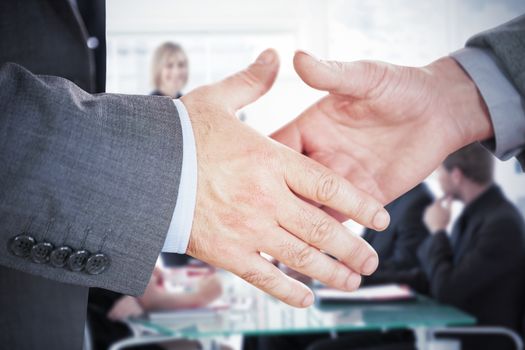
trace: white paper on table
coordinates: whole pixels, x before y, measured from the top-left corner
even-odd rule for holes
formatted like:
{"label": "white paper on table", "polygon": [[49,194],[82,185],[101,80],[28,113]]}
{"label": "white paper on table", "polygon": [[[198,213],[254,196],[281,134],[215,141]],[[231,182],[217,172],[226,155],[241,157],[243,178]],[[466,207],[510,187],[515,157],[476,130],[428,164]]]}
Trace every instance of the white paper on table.
{"label": "white paper on table", "polygon": [[357,300],[368,300],[372,301],[377,300],[377,301],[386,300],[397,300],[410,299],[414,298],[414,293],[407,286],[395,284],[388,284],[384,285],[379,285],[359,288],[358,290],[351,292],[342,291],[334,289],[328,288],[319,289],[315,292],[317,297],[322,300],[339,300],[343,301],[346,300],[350,301]]}

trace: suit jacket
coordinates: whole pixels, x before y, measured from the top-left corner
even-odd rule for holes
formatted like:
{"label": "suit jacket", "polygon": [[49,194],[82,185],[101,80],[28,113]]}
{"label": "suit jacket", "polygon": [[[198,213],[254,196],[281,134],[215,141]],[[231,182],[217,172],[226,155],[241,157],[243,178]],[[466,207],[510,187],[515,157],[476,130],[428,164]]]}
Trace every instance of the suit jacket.
{"label": "suit jacket", "polygon": [[441,302],[454,305],[475,316],[480,324],[503,326],[518,330],[521,322],[524,302],[525,289],[523,273],[525,265],[525,229],[523,219],[520,213],[504,196],[498,186],[493,185],[465,208],[463,212],[456,222],[452,236],[450,240],[444,231],[436,233],[421,245],[418,254],[422,267],[429,280],[431,294]]}
{"label": "suit jacket", "polygon": [[100,287],[131,295],[143,294],[164,241],[176,203],[182,158],[182,136],[176,109],[170,98],[154,96],[130,96],[111,94],[90,94],[97,90],[96,54],[85,44],[89,35],[78,11],[68,0],[2,0],[0,4],[0,290],[0,344],[3,349],[80,349],[82,344],[88,287]]}
{"label": "suit jacket", "polygon": [[426,208],[434,199],[424,182],[386,206],[391,216],[391,222],[388,228],[382,233],[367,229],[362,237],[369,242],[374,248],[378,252],[380,263],[376,272],[370,276],[363,276],[362,285],[372,285],[390,283],[406,284],[420,293],[428,293],[428,281],[420,268],[417,256],[417,251],[421,243],[428,237],[429,233],[423,222],[423,215]]}
{"label": "suit jacket", "polygon": [[[523,100],[525,97],[525,15],[522,15],[509,22],[474,36],[467,41],[467,46],[480,48],[487,50],[495,56],[502,68],[507,74],[507,76],[519,92]],[[525,147],[516,157],[521,165],[525,170]],[[499,125],[500,129],[512,128],[512,125]],[[525,145],[525,135],[522,135],[522,139],[517,141]],[[497,121],[504,124],[505,119]]]}
{"label": "suit jacket", "polygon": [[390,214],[391,220],[389,227],[381,233],[371,229],[366,229],[363,237],[377,252],[380,260],[378,271],[385,270],[405,270],[418,266],[418,262],[416,253],[419,246],[428,235],[427,231],[422,219],[425,208],[433,202],[433,197],[425,184],[421,183],[408,192],[389,204],[385,207]]}

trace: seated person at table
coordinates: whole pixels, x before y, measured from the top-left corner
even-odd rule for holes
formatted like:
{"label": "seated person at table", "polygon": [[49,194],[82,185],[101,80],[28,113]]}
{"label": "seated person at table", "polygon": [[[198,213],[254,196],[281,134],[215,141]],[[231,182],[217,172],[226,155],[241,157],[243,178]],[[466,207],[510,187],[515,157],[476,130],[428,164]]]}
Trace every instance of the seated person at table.
{"label": "seated person at table", "polygon": [[[413,189],[389,204],[385,207],[390,215],[391,221],[389,226],[384,232],[379,232],[369,229],[364,230],[363,238],[378,252],[380,264],[377,271],[371,276],[363,278],[363,285],[397,282],[396,278],[409,285],[419,290],[426,290],[426,278],[420,273],[419,264],[416,253],[419,246],[429,235],[423,222],[423,213],[427,206],[432,203],[433,197],[425,184],[421,183]],[[248,337],[245,341],[244,350],[259,349],[264,350],[293,349],[303,349],[315,341],[330,337],[327,333],[314,334],[297,336],[280,336]],[[281,269],[290,276],[307,284],[311,282],[309,278],[281,265]],[[388,338],[401,339],[406,339],[406,332],[400,332],[396,334],[389,334]],[[409,337],[413,336],[408,332]]]}
{"label": "seated person at table", "polygon": [[363,276],[362,285],[366,285],[390,283],[398,283],[407,284],[420,292],[427,292],[427,282],[425,277],[421,272],[417,255],[417,250],[421,243],[428,237],[429,233],[423,221],[423,214],[425,210],[433,201],[433,196],[425,184],[421,183],[414,188],[386,206],[391,218],[390,226],[384,232],[378,232],[371,229],[364,230],[363,238],[377,251],[379,258],[379,265],[377,270],[372,276]]}
{"label": "seated person at table", "polygon": [[[161,269],[155,268],[144,294],[140,297],[127,296],[107,290],[95,288],[90,289],[88,308],[88,318],[94,350],[108,349],[111,344],[124,338],[129,337],[131,333],[127,326],[121,321],[131,317],[137,317],[148,311],[185,309],[203,307],[219,297],[222,292],[221,282],[214,273],[208,274],[200,278],[195,291],[175,294],[166,290]],[[176,341],[157,346],[140,347],[140,349],[198,349],[199,345],[195,342]]]}
{"label": "seated person at table", "polygon": [[[431,296],[442,303],[453,305],[474,316],[481,326],[502,326],[519,332],[524,303],[525,231],[523,217],[504,195],[493,179],[493,158],[480,144],[472,144],[448,156],[438,170],[439,181],[445,195],[427,209],[424,216],[424,221],[431,234],[419,248],[418,257],[422,268],[429,282]],[[462,349],[514,349],[509,340],[498,336],[463,335],[458,337],[462,344]],[[333,342],[318,343],[312,348],[316,350],[335,349],[393,349],[393,344],[382,347],[367,346],[353,347],[351,340],[340,339]],[[454,224],[451,234],[446,233],[450,218],[450,205],[452,200],[460,200],[465,206],[460,216]],[[395,349],[414,349],[413,343],[396,344]]]}
{"label": "seated person at table", "polygon": [[390,224],[387,229],[381,232],[370,229],[365,230],[363,237],[376,251],[379,257],[379,265],[378,270],[403,270],[412,268],[418,266],[418,262],[416,253],[419,246],[427,237],[428,233],[423,222],[423,214],[426,207],[432,203],[433,197],[425,184],[421,183],[411,190],[389,204],[385,208],[389,212],[391,219]]}

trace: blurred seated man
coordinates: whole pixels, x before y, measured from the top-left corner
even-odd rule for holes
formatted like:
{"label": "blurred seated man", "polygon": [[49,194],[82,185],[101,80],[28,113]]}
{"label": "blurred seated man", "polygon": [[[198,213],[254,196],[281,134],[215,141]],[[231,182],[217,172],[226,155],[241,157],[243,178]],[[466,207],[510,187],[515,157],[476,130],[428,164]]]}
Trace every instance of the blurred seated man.
{"label": "blurred seated man", "polygon": [[[519,332],[525,292],[523,272],[525,259],[525,231],[523,217],[504,195],[493,179],[493,158],[480,144],[471,144],[448,156],[438,170],[439,181],[445,196],[438,200],[425,211],[424,221],[431,234],[419,248],[418,257],[423,271],[429,281],[430,295],[441,303],[453,305],[474,316],[480,325],[489,326],[503,326]],[[459,337],[463,349],[513,349],[512,343],[503,337],[472,335]],[[341,339],[334,342],[317,343],[313,348],[317,350],[332,349],[414,349],[413,342],[376,346],[373,341],[368,342],[368,346],[355,347],[350,339]],[[451,234],[447,232],[451,214],[451,200],[460,200],[465,206],[460,216],[454,224]]]}
{"label": "blurred seated man", "polygon": [[[140,297],[128,296],[102,289],[94,288],[90,289],[88,308],[88,316],[94,350],[108,349],[110,345],[117,341],[130,336],[131,333],[126,325],[120,321],[130,318],[140,316],[146,312],[164,310],[174,310],[203,307],[218,298],[222,292],[221,282],[214,273],[208,274],[200,278],[195,289],[189,292],[181,293],[170,293],[166,288],[161,269],[155,268],[144,294]],[[199,349],[198,343],[191,341],[179,341],[156,346],[140,347],[140,349]]]}
{"label": "blurred seated man", "polygon": [[425,210],[433,201],[433,196],[424,183],[422,183],[389,204],[385,208],[389,212],[391,219],[389,227],[385,230],[381,232],[370,229],[365,230],[363,237],[376,251],[379,257],[379,265],[378,270],[401,270],[410,269],[418,266],[417,254],[416,253],[419,246],[427,237],[428,233],[423,222],[423,214]]}
{"label": "blurred seated man", "polygon": [[[441,302],[453,305],[475,316],[480,325],[502,326],[519,331],[522,314],[525,290],[523,272],[525,257],[525,231],[523,217],[494,182],[493,159],[492,155],[478,144],[472,144],[448,156],[438,171],[440,184],[444,193],[444,198],[436,202],[426,211],[424,220],[432,236],[427,239],[420,248],[418,255],[424,271],[430,283],[431,295]],[[465,206],[461,215],[455,223],[449,239],[446,229],[450,219],[450,200],[460,200]],[[502,346],[484,341],[479,344],[472,340],[465,340],[462,348],[483,349],[502,349]]]}
{"label": "blurred seated man", "polygon": [[379,266],[374,274],[363,278],[362,285],[393,283],[407,284],[418,291],[423,293],[427,291],[427,282],[425,277],[421,272],[417,255],[417,251],[422,242],[428,237],[429,233],[423,221],[424,210],[433,202],[433,196],[425,184],[421,183],[414,188],[386,206],[391,218],[391,223],[385,231],[379,232],[369,229],[365,230],[363,237],[377,252],[379,256]]}

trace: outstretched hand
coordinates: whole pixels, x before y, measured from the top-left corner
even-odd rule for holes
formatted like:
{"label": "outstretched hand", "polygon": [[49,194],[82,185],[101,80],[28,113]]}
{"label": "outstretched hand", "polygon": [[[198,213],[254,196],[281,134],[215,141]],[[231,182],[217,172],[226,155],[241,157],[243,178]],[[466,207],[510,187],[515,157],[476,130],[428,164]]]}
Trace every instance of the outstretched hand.
{"label": "outstretched hand", "polygon": [[[360,189],[372,195],[383,204],[387,204],[419,183],[435,169],[447,155],[467,144],[489,138],[493,132],[486,108],[473,82],[452,58],[443,58],[427,66],[419,68],[397,66],[381,62],[363,61],[346,63],[331,61],[321,61],[303,52],[297,52],[294,58],[294,67],[301,78],[311,87],[329,92],[327,96],[318,101],[287,125],[272,135],[274,139],[317,161],[338,173]],[[342,220],[350,217],[342,213],[336,213],[330,208],[325,209]]]}
{"label": "outstretched hand", "polygon": [[[303,198],[336,210],[368,227],[381,230],[388,226],[389,218],[381,203],[334,172],[312,160],[254,131],[235,117],[235,111],[256,100],[270,89],[278,70],[278,58],[274,50],[267,50],[260,55],[256,62],[243,71],[215,84],[198,88],[181,98],[189,113],[196,141],[198,168],[198,184],[195,214],[187,253],[212,265],[231,271],[257,287],[293,306],[306,307],[313,303],[313,295],[305,285],[289,277],[260,255],[261,251],[268,254],[295,270],[337,288],[353,291],[360,285],[360,274],[371,274],[376,269],[378,262],[377,254],[367,243],[317,207],[307,202]],[[339,259],[335,260],[325,254],[321,250]]]}

